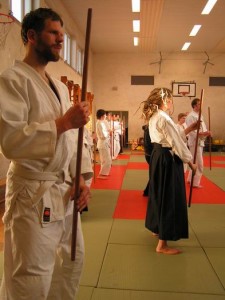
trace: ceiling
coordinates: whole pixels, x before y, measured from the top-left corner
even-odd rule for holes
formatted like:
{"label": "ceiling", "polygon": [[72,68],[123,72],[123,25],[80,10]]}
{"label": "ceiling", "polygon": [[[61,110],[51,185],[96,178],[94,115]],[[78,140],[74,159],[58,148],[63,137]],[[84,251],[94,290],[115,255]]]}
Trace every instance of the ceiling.
{"label": "ceiling", "polygon": [[[92,8],[91,43],[91,48],[94,53],[143,53],[166,52],[179,52],[185,42],[192,42],[187,52],[225,53],[225,0],[218,0],[212,11],[209,15],[201,15],[201,12],[208,0],[141,0],[141,13],[132,13],[131,8],[131,0],[63,0],[62,2],[71,17],[75,19],[76,23],[83,34],[85,35],[88,8]],[[133,38],[135,35],[132,31],[132,20],[140,18],[141,26],[141,31],[138,35],[140,39],[140,43],[138,47],[133,47]],[[189,37],[189,33],[195,24],[201,24],[202,26],[196,37]]]}

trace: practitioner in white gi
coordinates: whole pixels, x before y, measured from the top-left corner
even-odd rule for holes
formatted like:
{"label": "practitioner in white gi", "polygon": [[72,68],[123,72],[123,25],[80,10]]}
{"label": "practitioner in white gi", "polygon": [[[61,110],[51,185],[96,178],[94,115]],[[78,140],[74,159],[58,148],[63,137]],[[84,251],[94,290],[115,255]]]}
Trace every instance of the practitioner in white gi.
{"label": "practitioner in white gi", "polygon": [[[24,61],[16,61],[14,66],[2,73],[0,77],[0,139],[1,151],[11,162],[7,175],[5,213],[3,218],[4,226],[4,271],[0,293],[0,300],[74,300],[78,287],[83,264],[84,248],[80,219],[78,214],[78,222],[76,252],[76,260],[71,262],[71,244],[73,201],[71,201],[73,179],[75,172],[77,144],[75,143],[77,130],[73,128],[79,128],[89,121],[89,108],[86,102],[71,106],[67,87],[61,82],[51,77],[46,71],[47,64],[51,61],[55,62],[59,60],[63,39],[63,21],[57,13],[47,8],[40,8],[27,14],[23,19],[21,33],[26,52]],[[85,185],[82,177],[80,183],[81,192],[77,204],[79,212],[87,205],[90,197],[90,190]]]}
{"label": "practitioner in white gi", "polygon": [[121,129],[121,125],[119,120],[119,116],[117,115],[118,116],[114,116],[113,121],[113,134],[114,142],[113,144],[114,148],[113,155],[112,159],[114,160],[117,159],[119,153],[121,148],[120,143],[120,135],[122,134]]}
{"label": "practitioner in white gi", "polygon": [[[191,131],[195,130],[197,125],[197,120],[193,123],[188,126],[187,125],[185,122],[187,114],[185,113],[179,113],[178,116],[178,120],[177,127],[180,134],[182,138],[186,145],[187,145],[188,135]],[[188,165],[186,164],[188,163],[184,163],[184,173],[186,173]]]}
{"label": "practitioner in white gi", "polygon": [[149,132],[153,148],[150,159],[150,180],[149,199],[145,223],[146,228],[158,236],[158,243],[156,247],[156,252],[166,254],[177,254],[181,252],[179,249],[169,247],[167,243],[168,240],[176,241],[182,238],[188,238],[188,222],[184,175],[183,166],[183,162],[187,162],[194,171],[197,166],[192,164],[192,156],[186,145],[182,139],[175,124],[166,112],[172,106],[172,92],[166,88],[156,88],[150,94],[147,100],[144,101],[143,114],[146,120],[149,120]]}
{"label": "practitioner in white gi", "polygon": [[[201,114],[200,119],[201,121],[199,133],[199,137],[197,147],[196,158],[197,170],[195,175],[193,179],[193,187],[198,188],[202,188],[201,182],[201,178],[203,173],[203,153],[204,143],[207,136],[211,136],[211,132],[207,130],[207,128],[202,115]],[[198,120],[200,107],[200,99],[196,98],[194,100],[193,98],[191,105],[193,109],[192,112],[189,113],[186,118],[186,123],[188,127],[191,123],[192,123]],[[195,147],[197,134],[197,130],[190,132],[188,136],[188,145],[193,157],[194,157]],[[188,175],[187,182],[190,183],[192,174],[191,169]]]}
{"label": "practitioner in white gi", "polygon": [[98,109],[96,113],[97,120],[96,125],[97,142],[97,146],[99,153],[100,163],[101,165],[99,174],[97,178],[102,179],[107,179],[111,169],[112,161],[110,153],[110,135],[106,124],[105,117],[106,119],[106,114],[105,110],[101,109]]}

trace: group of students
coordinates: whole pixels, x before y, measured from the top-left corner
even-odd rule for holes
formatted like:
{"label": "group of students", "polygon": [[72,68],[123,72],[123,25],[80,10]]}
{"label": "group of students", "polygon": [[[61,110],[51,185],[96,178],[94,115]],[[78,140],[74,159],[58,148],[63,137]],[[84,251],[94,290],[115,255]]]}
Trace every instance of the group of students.
{"label": "group of students", "polygon": [[[60,81],[53,78],[47,73],[46,68],[49,62],[59,61],[63,40],[63,22],[59,14],[48,8],[40,8],[27,13],[22,22],[21,35],[25,50],[24,61],[16,61],[14,65],[0,75],[0,143],[2,152],[10,161],[6,184],[4,223],[4,268],[0,291],[0,300],[74,300],[78,288],[84,262],[84,243],[79,212],[78,218],[75,261],[71,261],[71,243],[72,235],[74,182],[77,153],[77,129],[88,123],[90,112],[88,105],[85,101],[72,106],[67,87]],[[172,103],[172,92],[166,88],[153,89],[145,103],[143,112],[147,120],[153,148],[150,158],[150,185],[149,190],[150,198],[147,210],[146,225],[159,239],[156,251],[160,253],[176,254],[181,251],[168,247],[167,241],[188,237],[188,227],[184,180],[183,162],[187,163],[195,173],[196,167],[192,162],[192,144],[189,151],[176,126],[166,112]],[[99,178],[107,178],[110,172],[112,161],[110,150],[110,125],[105,122],[106,112],[101,109],[97,111],[96,133],[98,138],[97,145],[100,154],[101,166]],[[91,195],[88,181],[92,175],[92,169],[87,167],[83,154],[80,175],[79,196],[76,200],[77,210],[81,211],[88,205]],[[84,145],[88,146],[88,141],[84,141]],[[193,119],[197,113],[193,111]],[[206,135],[203,130],[202,137]]]}
{"label": "group of students", "polygon": [[97,122],[96,123],[97,147],[99,153],[100,165],[100,170],[99,174],[97,178],[100,179],[107,179],[110,173],[112,162],[112,160],[115,160],[118,156],[122,149],[123,124],[119,119],[119,115],[113,115],[107,112],[103,109],[99,109],[96,113]]}
{"label": "group of students", "polygon": [[[178,249],[169,247],[167,241],[175,241],[184,238],[188,238],[188,221],[186,197],[184,169],[184,163],[188,164],[190,168],[187,180],[189,183],[193,172],[194,177],[193,186],[200,189],[200,182],[203,170],[203,160],[202,156],[205,137],[212,135],[207,129],[202,116],[200,116],[200,124],[198,124],[199,117],[198,115],[200,107],[200,99],[196,98],[192,102],[193,111],[188,116],[184,115],[180,116],[186,121],[187,127],[177,126],[166,112],[171,108],[173,99],[171,90],[167,88],[156,88],[150,94],[143,106],[143,115],[148,124],[143,128],[146,136],[149,134],[148,143],[150,137],[151,145],[147,150],[151,152],[146,154],[146,159],[150,166],[149,171],[149,181],[143,195],[149,195],[145,224],[146,228],[150,230],[155,236],[158,236],[158,243],[155,252],[167,254],[178,254],[182,251]],[[193,157],[195,150],[195,144],[197,141],[197,152],[195,165],[193,162]],[[196,130],[198,125],[200,126],[199,135],[200,138],[197,140]],[[180,123],[185,123],[181,120]]]}

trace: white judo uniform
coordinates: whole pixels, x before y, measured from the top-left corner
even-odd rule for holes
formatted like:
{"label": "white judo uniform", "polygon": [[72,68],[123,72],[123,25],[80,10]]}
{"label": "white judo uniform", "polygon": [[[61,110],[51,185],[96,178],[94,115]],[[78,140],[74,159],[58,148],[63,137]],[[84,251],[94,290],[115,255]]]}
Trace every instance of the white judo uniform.
{"label": "white judo uniform", "polygon": [[114,131],[114,142],[113,144],[114,148],[113,155],[113,159],[116,159],[119,153],[121,148],[120,143],[120,135],[122,134],[121,130],[121,126],[119,121],[114,121],[114,127],[113,125]]}
{"label": "white judo uniform", "polygon": [[98,140],[97,142],[97,146],[99,153],[101,166],[99,174],[104,175],[109,175],[111,168],[112,161],[110,153],[110,139],[109,132],[107,128],[106,124],[104,120],[98,120],[96,123],[96,132]]}
{"label": "white judo uniform", "polygon": [[[197,146],[196,159],[197,168],[196,173],[193,179],[193,186],[200,186],[200,183],[203,172],[203,152],[205,137],[199,137]],[[194,157],[195,147],[197,134],[197,130],[193,131],[191,131],[188,136],[188,145],[193,157]],[[192,123],[197,121],[198,119],[198,113],[194,111],[191,111],[186,118],[186,122],[187,126],[191,125]],[[201,116],[201,123],[199,132],[206,132],[207,128],[202,115]],[[187,180],[189,182],[191,181],[192,171],[189,171],[188,177]]]}
{"label": "white judo uniform", "polygon": [[5,211],[3,218],[5,231],[4,254],[4,271],[0,294],[0,300],[72,300],[78,288],[80,275],[82,270],[84,253],[84,244],[79,215],[78,222],[76,260],[72,262],[70,258],[70,248],[71,240],[73,203],[70,199],[70,185],[75,174],[76,162],[76,140],[77,130],[68,130],[57,139],[57,132],[54,120],[64,114],[70,108],[68,89],[62,82],[49,77],[56,93],[48,85],[35,70],[24,62],[16,61],[14,66],[2,74],[0,78],[0,103],[1,107],[0,134],[1,152],[11,161],[7,176]]}

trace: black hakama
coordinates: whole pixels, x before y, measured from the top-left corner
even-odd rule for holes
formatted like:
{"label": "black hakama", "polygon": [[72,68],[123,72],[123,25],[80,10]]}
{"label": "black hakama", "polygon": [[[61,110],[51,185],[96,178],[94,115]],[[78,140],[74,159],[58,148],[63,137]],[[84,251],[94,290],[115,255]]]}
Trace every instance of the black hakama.
{"label": "black hakama", "polygon": [[150,198],[148,204],[145,224],[146,228],[155,233],[159,234],[159,240],[170,240],[175,241],[184,238],[188,238],[188,223],[187,208],[184,176],[183,163],[181,159],[176,155],[172,155],[169,148],[164,148],[159,144],[154,143],[154,146],[150,161],[150,187],[149,192]]}

